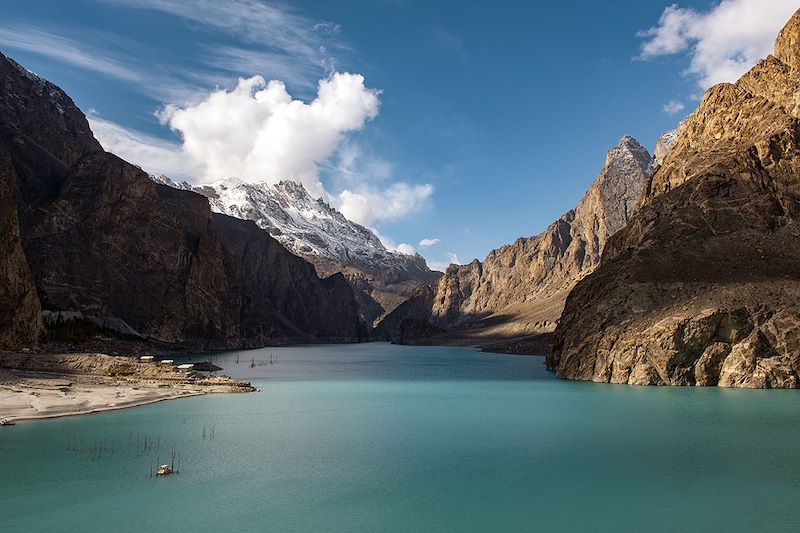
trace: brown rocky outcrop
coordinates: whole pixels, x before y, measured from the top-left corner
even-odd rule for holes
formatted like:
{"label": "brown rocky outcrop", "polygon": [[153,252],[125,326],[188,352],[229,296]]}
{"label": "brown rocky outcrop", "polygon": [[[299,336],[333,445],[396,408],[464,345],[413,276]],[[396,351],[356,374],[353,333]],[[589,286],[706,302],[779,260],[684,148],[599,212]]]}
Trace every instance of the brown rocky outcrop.
{"label": "brown rocky outcrop", "polygon": [[42,327],[40,308],[52,316],[91,316],[93,324],[114,323],[115,329],[174,348],[226,348],[259,346],[273,343],[361,340],[367,332],[352,291],[341,275],[321,280],[309,263],[290,253],[253,223],[211,213],[206,197],[155,184],[144,171],[99,148],[82,113],[58,87],[37,77],[0,54],[0,110],[0,201],[7,239],[0,244],[9,251],[0,262],[0,340],[7,349],[30,343]]}
{"label": "brown rocky outcrop", "polygon": [[[378,339],[407,344],[413,344],[419,341],[426,341],[431,335],[423,334],[413,338],[413,332],[424,333],[433,331],[434,325],[430,322],[431,312],[436,294],[436,286],[428,285],[423,285],[416,288],[408,299],[381,320],[373,336]],[[410,321],[415,324],[407,329],[404,324]],[[421,323],[430,324],[430,328],[419,327]],[[438,334],[445,330],[439,328]]]}
{"label": "brown rocky outcrop", "polygon": [[592,271],[598,264],[602,249],[607,239],[626,224],[635,211],[649,174],[651,156],[635,139],[625,136],[607,155],[604,167],[577,207],[552,224],[538,236],[519,239],[514,243],[492,251],[483,262],[476,260],[466,265],[451,265],[436,285],[428,290],[421,290],[382,321],[378,329],[379,337],[399,340],[399,328],[405,320],[426,320],[436,327],[448,330],[448,335],[485,339],[512,338],[552,332],[560,316],[565,298],[576,282]]}
{"label": "brown rocky outcrop", "polygon": [[350,284],[355,294],[367,323],[372,325],[410,298],[418,287],[437,281],[443,273],[430,270],[422,257],[418,255],[405,257],[405,263],[402,268],[353,262],[348,264],[313,255],[299,254],[315,267],[319,275],[325,277],[341,273]]}
{"label": "brown rocky outcrop", "polygon": [[800,381],[800,165],[800,11],[779,35],[774,54],[761,62],[734,84],[721,84],[708,90],[696,112],[682,125],[677,140],[646,188],[641,208],[625,228],[610,238],[598,268],[576,286],[568,298],[547,364],[559,377],[612,383],[684,385],[714,385],[734,387],[796,388]]}

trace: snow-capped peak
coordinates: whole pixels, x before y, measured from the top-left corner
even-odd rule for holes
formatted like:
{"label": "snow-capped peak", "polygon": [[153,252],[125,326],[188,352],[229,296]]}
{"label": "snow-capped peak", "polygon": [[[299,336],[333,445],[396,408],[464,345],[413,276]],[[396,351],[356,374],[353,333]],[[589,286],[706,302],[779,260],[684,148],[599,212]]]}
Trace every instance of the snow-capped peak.
{"label": "snow-capped peak", "polygon": [[253,221],[291,251],[310,260],[331,260],[341,264],[367,270],[383,270],[391,268],[408,272],[430,272],[420,255],[411,256],[387,249],[373,231],[349,220],[323,200],[313,198],[302,184],[286,180],[274,184],[245,182],[236,178],[229,178],[205,185],[193,186],[185,182],[175,183],[165,176],[153,177],[156,182],[176,188],[190,190],[208,197],[213,211],[235,217]]}

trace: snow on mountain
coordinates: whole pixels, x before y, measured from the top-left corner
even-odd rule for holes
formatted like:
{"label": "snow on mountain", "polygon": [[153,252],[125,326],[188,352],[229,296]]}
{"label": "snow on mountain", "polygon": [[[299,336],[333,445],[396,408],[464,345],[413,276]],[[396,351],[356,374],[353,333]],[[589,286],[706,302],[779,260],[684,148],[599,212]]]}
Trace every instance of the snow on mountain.
{"label": "snow on mountain", "polygon": [[681,129],[687,120],[684,119],[673,129],[663,133],[658,139],[652,157],[652,163],[653,171],[659,167],[664,161],[669,152],[676,142]]}
{"label": "snow on mountain", "polygon": [[375,321],[405,301],[419,285],[436,281],[442,274],[430,270],[421,255],[409,255],[387,249],[374,232],[349,220],[323,200],[313,198],[302,185],[287,180],[273,185],[265,183],[252,184],[231,178],[206,185],[193,186],[185,182],[176,183],[164,176],[152,177],[155,182],[175,188],[192,191],[206,196],[213,211],[234,217],[253,221],[291,251],[313,264],[320,276],[328,276],[336,272],[342,272],[353,288],[364,316],[370,322]]}
{"label": "snow on mountain", "polygon": [[282,181],[276,184],[260,183],[248,183],[232,178],[205,185],[193,186],[185,182],[176,183],[164,176],[153,178],[156,182],[177,188],[191,190],[208,197],[213,211],[242,219],[252,220],[291,251],[316,263],[315,259],[330,260],[345,266],[351,266],[367,270],[394,269],[413,272],[429,270],[419,254],[412,256],[386,249],[374,232],[349,220],[323,200],[312,198],[303,185],[290,181]]}

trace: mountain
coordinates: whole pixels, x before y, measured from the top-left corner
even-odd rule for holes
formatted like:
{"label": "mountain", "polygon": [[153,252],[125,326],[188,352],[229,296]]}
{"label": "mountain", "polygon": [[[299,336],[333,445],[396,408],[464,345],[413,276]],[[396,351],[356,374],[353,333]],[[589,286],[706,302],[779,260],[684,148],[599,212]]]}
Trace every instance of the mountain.
{"label": "mountain", "polygon": [[651,156],[634,138],[625,136],[608,153],[603,168],[576,208],[566,213],[538,236],[519,239],[514,243],[490,252],[483,262],[476,260],[467,265],[451,265],[435,287],[420,288],[411,299],[385,318],[379,326],[379,336],[399,342],[411,342],[423,340],[432,334],[442,336],[443,329],[450,336],[478,339],[512,338],[552,332],[559,318],[567,295],[576,282],[596,268],[604,245],[610,236],[623,227],[633,215],[650,172]]}
{"label": "mountain", "polygon": [[314,199],[301,184],[290,181],[282,181],[276,184],[260,183],[248,183],[232,178],[205,185],[193,186],[185,182],[176,183],[164,176],[153,178],[156,182],[176,188],[193,191],[208,197],[213,211],[254,222],[291,251],[312,263],[322,277],[342,272],[353,287],[369,323],[395,308],[409,297],[417,286],[435,281],[442,275],[430,270],[421,255],[409,255],[389,250],[384,246],[374,232],[349,220],[342,214],[321,199]]}
{"label": "mountain", "polygon": [[653,152],[652,165],[654,171],[661,166],[669,152],[677,141],[679,130],[686,123],[683,120],[676,128],[668,131],[659,136]]}
{"label": "mountain", "polygon": [[17,349],[29,346],[44,338],[53,341],[67,340],[78,345],[112,336],[179,349],[238,348],[290,342],[349,341],[364,339],[367,331],[351,288],[341,274],[320,279],[311,265],[293,254],[251,222],[212,213],[206,197],[154,183],[142,170],[101,149],[82,113],[63,91],[0,54],[0,235],[0,348]]}
{"label": "mountain", "polygon": [[569,297],[546,364],[562,378],[631,384],[702,385],[761,388],[794,388],[800,386],[800,10],[779,34],[773,53],[733,84],[719,84],[706,92],[697,110],[683,124],[671,149],[646,186],[639,212],[606,245],[600,267],[576,286]]}

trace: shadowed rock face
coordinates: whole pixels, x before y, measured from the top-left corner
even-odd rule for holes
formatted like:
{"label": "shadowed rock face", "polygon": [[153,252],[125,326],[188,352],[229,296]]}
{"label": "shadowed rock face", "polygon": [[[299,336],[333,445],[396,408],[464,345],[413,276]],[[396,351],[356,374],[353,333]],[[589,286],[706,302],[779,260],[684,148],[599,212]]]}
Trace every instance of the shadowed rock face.
{"label": "shadowed rock face", "polygon": [[[566,296],[573,285],[597,266],[603,246],[609,237],[625,225],[636,209],[648,176],[651,158],[647,151],[632,137],[624,137],[607,155],[604,167],[578,206],[561,217],[538,236],[518,239],[515,243],[492,251],[483,262],[475,261],[467,265],[451,265],[437,284],[429,290],[419,290],[410,300],[384,319],[378,330],[381,337],[398,340],[401,323],[407,319],[428,321],[439,328],[445,328],[457,335],[504,338],[552,332],[561,313]],[[425,328],[414,327],[417,332]]]}
{"label": "shadowed rock face", "polygon": [[142,170],[102,150],[92,135],[84,116],[61,90],[0,55],[0,109],[0,198],[4,253],[0,263],[0,310],[19,309],[12,319],[0,318],[0,342],[5,348],[33,342],[42,332],[41,311],[74,311],[126,325],[139,336],[179,348],[221,348],[259,346],[271,343],[364,339],[366,331],[351,289],[340,275],[321,280],[310,264],[289,252],[251,222],[212,214],[205,196],[157,185]]}
{"label": "shadowed rock face", "polygon": [[248,183],[232,178],[204,185],[193,186],[185,182],[176,183],[164,176],[152,178],[158,183],[184,190],[191,190],[209,198],[212,211],[255,222],[289,250],[311,263],[322,278],[341,272],[352,286],[367,322],[371,325],[375,320],[393,310],[410,296],[416,287],[437,281],[442,273],[431,271],[420,254],[409,255],[387,249],[373,231],[350,220],[321,199],[314,199],[302,185],[291,181],[283,181],[276,184],[262,183]]}
{"label": "shadowed rock face", "polygon": [[646,188],[640,209],[627,226],[608,241],[600,267],[575,287],[568,299],[547,363],[560,377],[613,383],[795,388],[800,382],[800,149],[800,11],[779,35],[775,55],[763,60],[735,84],[722,84],[709,89],[695,113],[681,126],[677,140]]}
{"label": "shadowed rock face", "polygon": [[[5,183],[0,182],[0,346],[18,349],[35,344],[43,330],[39,300],[21,243],[19,223],[17,217],[16,204],[10,190]],[[3,173],[11,171],[6,167],[0,169]]]}

